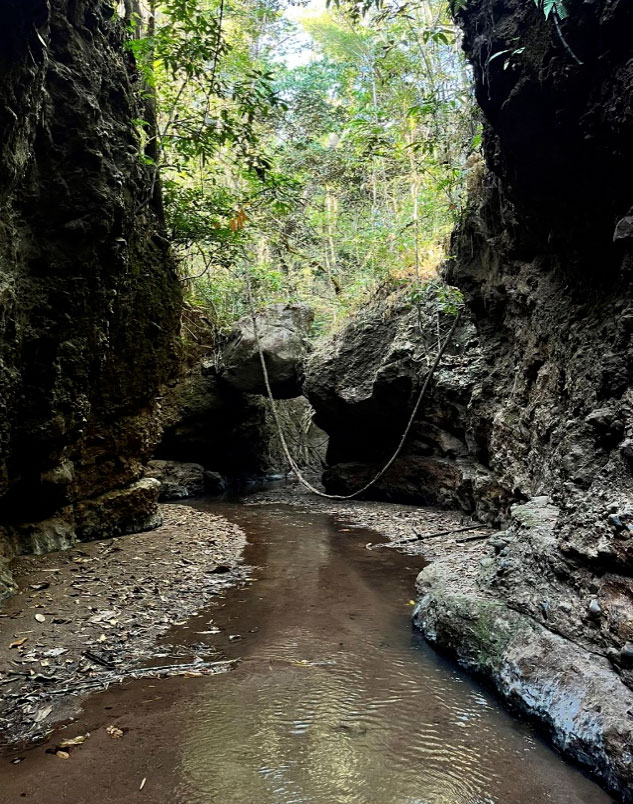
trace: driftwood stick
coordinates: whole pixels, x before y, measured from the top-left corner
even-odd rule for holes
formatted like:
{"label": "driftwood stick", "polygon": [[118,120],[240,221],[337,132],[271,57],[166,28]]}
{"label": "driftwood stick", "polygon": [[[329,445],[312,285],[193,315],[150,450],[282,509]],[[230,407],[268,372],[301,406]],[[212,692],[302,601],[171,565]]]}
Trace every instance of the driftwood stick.
{"label": "driftwood stick", "polygon": [[430,534],[416,534],[416,537],[410,541],[418,540],[423,541],[443,536],[450,535],[457,533],[468,532],[472,530],[478,530],[490,527],[484,524],[479,525],[473,525],[465,527],[437,532]]}
{"label": "driftwood stick", "polygon": [[470,536],[465,537],[455,540],[455,543],[465,543],[474,541],[487,539],[491,537],[494,533],[488,533],[486,534],[477,534]]}
{"label": "driftwood stick", "polygon": [[190,663],[155,667],[141,667],[117,673],[110,672],[104,673],[95,678],[84,680],[61,688],[44,690],[40,692],[16,693],[6,697],[13,698],[30,698],[34,696],[68,695],[99,688],[107,688],[112,684],[120,683],[127,680],[147,678],[159,678],[166,675],[171,676],[184,674],[188,672],[210,675],[228,671],[236,664],[238,660],[224,660],[222,661]]}
{"label": "driftwood stick", "polygon": [[373,549],[377,547],[393,547],[415,542],[422,541],[448,535],[482,529],[490,527],[487,525],[481,524],[441,531],[429,534],[417,534],[413,537],[390,542],[378,543],[373,544],[369,543],[366,545],[367,549]]}

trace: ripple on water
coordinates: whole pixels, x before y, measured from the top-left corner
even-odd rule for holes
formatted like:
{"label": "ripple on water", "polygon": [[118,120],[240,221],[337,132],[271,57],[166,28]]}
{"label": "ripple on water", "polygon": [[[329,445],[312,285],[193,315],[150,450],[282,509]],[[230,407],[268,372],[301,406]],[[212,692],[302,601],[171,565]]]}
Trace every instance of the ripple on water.
{"label": "ripple on water", "polygon": [[408,599],[415,571],[404,572],[405,559],[386,551],[373,553],[370,561],[362,546],[367,534],[356,537],[336,532],[326,517],[261,508],[257,519],[250,507],[245,525],[243,509],[224,509],[266,546],[266,567],[254,587],[229,599],[232,633],[257,621],[258,633],[240,646],[245,660],[235,673],[213,679],[192,701],[187,714],[187,735],[182,747],[183,780],[176,795],[175,804],[535,804],[604,804],[612,799],[537,740],[528,729],[502,712],[492,698],[410,636]]}

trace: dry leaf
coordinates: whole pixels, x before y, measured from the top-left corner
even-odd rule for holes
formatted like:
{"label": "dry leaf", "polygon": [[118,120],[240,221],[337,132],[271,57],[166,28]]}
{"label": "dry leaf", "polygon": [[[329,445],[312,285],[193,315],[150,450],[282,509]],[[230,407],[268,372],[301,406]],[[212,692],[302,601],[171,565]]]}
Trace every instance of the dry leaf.
{"label": "dry leaf", "polygon": [[24,637],[22,638],[11,643],[10,643],[9,647],[10,649],[15,648],[17,648],[21,646],[27,641],[28,637]]}
{"label": "dry leaf", "polygon": [[105,634],[101,634],[99,638],[98,637],[98,642],[102,643],[107,641],[107,638]]}
{"label": "dry leaf", "polygon": [[120,729],[112,725],[106,727],[106,731],[112,739],[120,739],[123,735],[123,731]]}
{"label": "dry leaf", "polygon": [[37,621],[41,623],[43,623],[46,621],[46,617],[42,614],[38,613],[37,612],[34,616]]}
{"label": "dry leaf", "polygon": [[73,747],[82,744],[88,738],[89,734],[81,735],[71,739],[65,740],[59,744],[59,748],[64,749],[64,748]]}
{"label": "dry leaf", "polygon": [[56,750],[56,756],[61,759],[67,760],[70,759],[70,754],[67,752],[62,750],[58,750],[57,752]]}
{"label": "dry leaf", "polygon": [[47,717],[51,712],[53,708],[52,704],[44,707],[36,713],[34,720],[39,723]]}

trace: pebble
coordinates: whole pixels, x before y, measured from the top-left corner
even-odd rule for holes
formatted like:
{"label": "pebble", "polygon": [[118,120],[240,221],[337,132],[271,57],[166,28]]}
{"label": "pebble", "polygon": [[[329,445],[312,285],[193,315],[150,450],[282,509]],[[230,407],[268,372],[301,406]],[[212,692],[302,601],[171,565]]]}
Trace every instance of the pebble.
{"label": "pebble", "polygon": [[589,614],[597,618],[602,613],[602,609],[600,604],[597,599],[593,599],[590,603],[588,607]]}
{"label": "pebble", "polygon": [[627,642],[623,647],[620,654],[621,658],[628,663],[633,661],[633,642]]}

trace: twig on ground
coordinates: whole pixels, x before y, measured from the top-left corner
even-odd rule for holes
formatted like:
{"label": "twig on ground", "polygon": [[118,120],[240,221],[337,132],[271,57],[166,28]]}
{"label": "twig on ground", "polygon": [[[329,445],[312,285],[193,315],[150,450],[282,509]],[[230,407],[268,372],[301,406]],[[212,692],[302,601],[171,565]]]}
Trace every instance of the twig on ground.
{"label": "twig on ground", "polygon": [[483,524],[478,525],[473,525],[466,527],[441,531],[429,534],[420,534],[416,533],[414,537],[390,542],[379,543],[373,544],[369,542],[366,546],[367,549],[373,549],[377,547],[394,547],[418,541],[424,541],[438,537],[487,528],[490,526]]}
{"label": "twig on ground", "polygon": [[44,696],[73,694],[101,687],[105,689],[111,685],[129,680],[145,678],[158,678],[165,676],[185,675],[191,673],[202,675],[209,675],[226,672],[233,668],[238,660],[223,660],[211,662],[195,662],[156,667],[138,668],[118,673],[109,672],[92,679],[80,681],[75,684],[56,689],[50,689],[25,693],[16,693],[6,696],[10,698],[32,698],[38,695]]}
{"label": "twig on ground", "polygon": [[454,540],[458,544],[461,543],[465,543],[474,541],[487,539],[491,537],[494,533],[487,533],[485,534],[477,534],[470,536]]}

